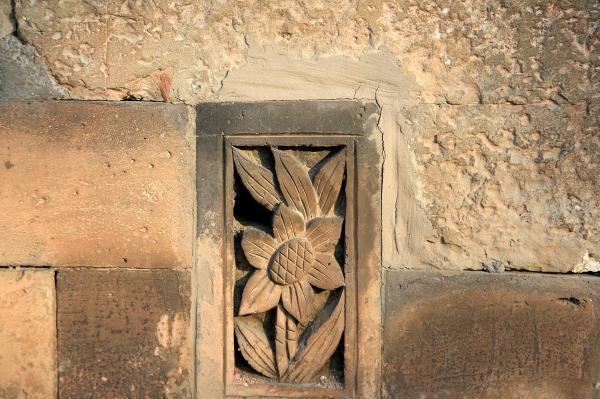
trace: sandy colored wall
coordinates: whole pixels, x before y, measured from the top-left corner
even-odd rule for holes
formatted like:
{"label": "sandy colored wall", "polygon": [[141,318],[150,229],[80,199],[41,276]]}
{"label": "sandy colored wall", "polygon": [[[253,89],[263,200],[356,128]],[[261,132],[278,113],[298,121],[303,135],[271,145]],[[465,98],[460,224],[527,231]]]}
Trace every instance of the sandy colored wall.
{"label": "sandy colored wall", "polygon": [[[384,368],[390,376],[384,383],[388,398],[399,392],[418,395],[436,379],[439,392],[481,391],[482,385],[469,380],[454,381],[457,363],[437,364],[435,356],[416,359],[395,354],[410,352],[412,336],[395,333],[413,322],[413,307],[452,333],[433,338],[450,341],[441,351],[468,353],[461,336],[475,336],[473,348],[489,347],[496,337],[479,334],[479,324],[494,328],[517,315],[534,327],[538,308],[547,316],[542,332],[506,328],[499,339],[509,347],[510,366],[496,360],[497,348],[461,358],[467,366],[490,365],[480,374],[487,378],[525,376],[505,397],[573,397],[555,387],[543,370],[552,369],[585,399],[599,394],[600,360],[593,349],[598,341],[598,274],[600,267],[600,79],[599,2],[591,0],[473,0],[463,1],[403,0],[276,0],[158,1],[0,0],[0,207],[0,267],[4,268],[0,277],[0,303],[14,304],[14,311],[0,311],[0,338],[15,350],[0,358],[0,395],[42,397],[61,389],[64,397],[88,387],[97,394],[122,394],[127,388],[126,357],[103,358],[118,381],[113,382],[86,356],[80,364],[61,364],[67,353],[48,349],[35,359],[27,342],[58,345],[82,354],[106,350],[81,323],[93,322],[105,341],[142,342],[139,352],[139,370],[152,370],[148,385],[172,397],[189,397],[194,390],[194,363],[190,354],[194,308],[194,275],[194,107],[202,102],[337,99],[371,100],[379,105],[378,145],[382,158],[382,272],[384,280]],[[463,304],[454,298],[468,292],[473,301],[487,303],[494,313],[477,307],[461,314],[465,321],[458,326],[438,309],[450,297],[449,312]],[[570,374],[555,366],[559,356],[586,361],[580,372]],[[517,361],[526,352],[548,366],[532,370],[528,363]],[[414,370],[433,365],[440,371],[408,381]],[[122,318],[104,314],[104,309],[119,308],[120,300],[129,304]],[[442,300],[427,298],[431,280],[438,281]],[[466,277],[465,269],[501,273],[490,277]],[[573,343],[563,346],[553,334],[565,330]],[[136,284],[136,273],[142,273],[154,295]],[[116,297],[96,296],[79,302],[76,296],[105,291]],[[505,384],[499,379],[485,395],[492,398]],[[551,354],[538,351],[537,342],[552,342]],[[495,295],[488,297],[476,292],[483,282]],[[46,331],[39,341],[30,336],[32,327]],[[6,330],[24,331],[20,340]],[[19,367],[31,359],[36,368]],[[542,273],[505,273],[512,270]]]}
{"label": "sandy colored wall", "polygon": [[597,23],[600,10],[596,2],[574,1],[481,1],[463,2],[411,1],[281,1],[166,2],[162,3],[99,1],[16,1],[14,11],[4,1],[2,31],[5,36],[16,29],[17,41],[8,36],[2,39],[13,53],[32,47],[34,62],[46,69],[55,96],[76,99],[136,99],[194,104],[208,100],[241,100],[375,98],[384,110],[380,126],[385,154],[384,177],[384,265],[391,268],[474,269],[520,269],[555,272],[597,269],[600,250],[598,224],[599,210],[598,57]]}

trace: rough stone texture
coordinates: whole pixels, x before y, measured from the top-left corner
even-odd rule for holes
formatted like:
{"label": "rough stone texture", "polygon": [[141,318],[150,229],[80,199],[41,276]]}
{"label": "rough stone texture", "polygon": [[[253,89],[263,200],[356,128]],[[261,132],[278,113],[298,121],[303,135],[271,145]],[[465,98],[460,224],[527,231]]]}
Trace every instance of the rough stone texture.
{"label": "rough stone texture", "polygon": [[107,103],[38,102],[7,102],[0,105],[0,229],[4,233],[0,245],[0,261],[4,264],[69,266],[146,267],[191,267],[195,185],[193,133],[194,121],[187,107],[136,103],[111,104]]}
{"label": "rough stone texture", "polygon": [[571,399],[597,398],[600,393],[600,283],[595,277],[519,274],[489,274],[474,272],[446,276],[428,272],[404,271],[389,271],[386,276],[386,303],[384,321],[384,397],[391,398],[526,398]]}
{"label": "rough stone texture", "polygon": [[[595,270],[598,260],[598,244],[593,232],[598,193],[590,187],[597,169],[598,99],[600,61],[597,36],[600,7],[597,1],[495,0],[457,2],[426,0],[309,0],[252,1],[151,3],[48,1],[16,0],[19,37],[33,45],[53,75],[76,98],[136,98],[193,103],[209,100],[376,99],[382,110],[381,129],[385,159],[383,193],[383,264],[396,268],[489,268],[492,263],[505,267],[552,271]],[[507,117],[513,106],[543,105],[547,111],[535,111],[530,125],[520,132],[543,137],[525,144],[517,139],[500,144],[459,143],[455,148],[429,160],[427,140],[435,133],[405,120],[408,114],[431,128],[461,139],[466,134],[436,120],[455,112],[458,122],[477,128],[468,122],[477,114],[475,124],[494,137],[516,124]],[[521,160],[521,175],[508,178],[518,167],[505,165],[508,152]],[[430,104],[488,106],[479,108],[443,108],[431,116]],[[537,145],[557,159],[554,172],[550,161],[538,162]],[[453,189],[444,188],[445,198],[437,198],[444,178],[459,178]],[[577,183],[568,170],[584,170],[589,175]],[[485,182],[487,204],[482,204],[475,191]],[[573,140],[564,132],[565,122],[569,132],[579,132]],[[519,179],[523,187],[505,186]],[[559,198],[550,198],[553,189],[559,190]],[[526,206],[530,209],[524,213],[515,208]],[[436,175],[436,168],[450,167]],[[469,159],[477,160],[477,165],[469,166]]]}
{"label": "rough stone texture", "polygon": [[20,34],[38,49],[54,75],[78,97],[115,99],[127,96],[141,96],[148,99],[179,99],[192,102],[218,93],[228,72],[248,61],[248,49],[252,43],[273,45],[280,53],[293,58],[316,58],[342,54],[356,59],[370,50],[389,49],[399,63],[414,76],[421,88],[415,97],[424,102],[475,103],[480,101],[517,103],[546,100],[578,102],[597,90],[598,42],[593,35],[600,7],[596,1],[508,1],[496,0],[457,2],[426,0],[347,0],[342,2],[330,0],[282,0],[267,2],[241,0],[224,2],[126,3],[113,0],[84,2],[52,0],[43,4],[30,0],[16,0],[16,12]]}
{"label": "rough stone texture", "polygon": [[190,273],[183,271],[130,271],[122,270],[104,271],[88,270],[61,270],[58,275],[58,328],[59,394],[61,398],[100,397],[191,398],[193,370],[190,319]]}
{"label": "rough stone texture", "polygon": [[24,398],[43,399],[55,397],[56,389],[56,330],[54,272],[47,270],[33,271],[2,269],[0,273],[0,349],[0,398]]}
{"label": "rough stone texture", "polygon": [[14,26],[12,12],[13,14],[12,1],[10,0],[0,0],[0,38],[12,34],[14,31]]}
{"label": "rough stone texture", "polygon": [[22,44],[15,36],[8,36],[0,39],[0,100],[62,98],[66,96],[66,90],[57,84],[44,65],[36,64],[34,60],[34,50],[31,46]]}
{"label": "rough stone texture", "polygon": [[[388,180],[392,192],[404,197],[404,203],[390,202],[384,213],[390,215],[387,231],[391,234],[394,228],[394,247],[387,247],[388,264],[399,266],[486,269],[495,263],[496,267],[561,272],[581,269],[586,257],[592,262],[600,253],[600,135],[597,106],[583,104],[574,106],[536,105],[437,106],[423,105],[402,108],[394,117],[403,139],[385,141],[389,152],[397,151],[396,165],[390,164]],[[416,183],[411,186],[396,176],[410,173],[417,175]],[[412,158],[401,156],[408,149],[414,154]]]}

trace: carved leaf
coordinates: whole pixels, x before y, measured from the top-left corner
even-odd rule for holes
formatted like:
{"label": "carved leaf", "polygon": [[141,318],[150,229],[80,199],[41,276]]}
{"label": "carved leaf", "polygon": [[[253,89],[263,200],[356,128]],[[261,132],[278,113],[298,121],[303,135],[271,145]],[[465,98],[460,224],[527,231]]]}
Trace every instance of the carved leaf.
{"label": "carved leaf", "polygon": [[235,318],[235,331],[238,342],[239,348],[243,356],[254,369],[264,375],[270,378],[277,378],[277,370],[273,352],[265,332],[259,320],[247,317],[243,318]]}
{"label": "carved leaf", "polygon": [[273,210],[276,205],[281,202],[281,198],[275,186],[275,179],[273,173],[268,169],[253,161],[239,150],[233,147],[233,156],[237,171],[244,185],[255,200],[270,210]]}
{"label": "carved leaf", "polygon": [[343,219],[338,217],[320,217],[314,219],[309,222],[307,227],[306,236],[311,242],[315,250],[321,252],[332,252],[337,244],[339,240],[343,223]]}
{"label": "carved leaf", "polygon": [[279,376],[283,376],[288,366],[289,362],[295,354],[297,346],[297,327],[293,319],[285,310],[281,304],[277,307],[275,339],[276,357]]}
{"label": "carved leaf", "polygon": [[285,286],[281,297],[284,308],[297,320],[303,324],[307,322],[313,307],[314,299],[314,291],[310,284],[306,280],[302,280],[291,285]]}
{"label": "carved leaf", "polygon": [[295,237],[299,237],[303,235],[305,231],[305,223],[302,214],[295,210],[290,208],[284,204],[280,204],[275,211],[273,218],[273,233],[276,239],[277,239],[281,242],[288,240]]}
{"label": "carved leaf", "polygon": [[297,340],[298,336],[296,323],[293,318],[288,316],[287,319],[287,350],[290,361],[294,357],[297,349]]}
{"label": "carved leaf", "polygon": [[287,205],[296,209],[301,212],[306,220],[310,220],[316,216],[318,211],[317,197],[312,183],[309,178],[307,168],[300,163],[295,157],[282,151],[272,148],[272,150],[275,160],[275,169],[280,188],[286,201]]}
{"label": "carved leaf", "polygon": [[307,279],[312,285],[322,289],[331,290],[338,288],[345,285],[344,278],[341,267],[335,258],[332,253],[317,253],[313,265],[308,274]]}
{"label": "carved leaf", "polygon": [[275,251],[278,245],[270,235],[264,232],[254,228],[249,228],[244,231],[242,241],[241,243],[244,253],[250,264],[259,269],[266,269],[268,265],[270,258]]}
{"label": "carved leaf", "polygon": [[328,318],[323,321],[319,320],[312,326],[308,338],[298,349],[296,357],[288,366],[287,372],[283,376],[282,381],[286,382],[297,383],[308,382],[311,377],[324,365],[334,352],[338,345],[344,330],[344,314],[345,302],[344,291],[342,291],[339,299],[333,310],[325,308],[324,313],[329,310],[330,314]]}
{"label": "carved leaf", "polygon": [[256,270],[249,279],[244,288],[239,313],[241,315],[264,312],[276,306],[281,296],[282,286],[276,284],[270,279],[266,270]]}
{"label": "carved leaf", "polygon": [[326,162],[316,174],[314,180],[314,185],[319,201],[322,214],[328,214],[335,204],[340,191],[343,180],[345,168],[345,151],[343,150],[328,159]]}

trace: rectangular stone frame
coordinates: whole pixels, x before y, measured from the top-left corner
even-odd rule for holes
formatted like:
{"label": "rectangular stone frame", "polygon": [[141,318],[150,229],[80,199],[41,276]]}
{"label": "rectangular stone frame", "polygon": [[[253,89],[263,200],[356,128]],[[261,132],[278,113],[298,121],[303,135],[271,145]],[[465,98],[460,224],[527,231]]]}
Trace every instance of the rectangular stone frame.
{"label": "rectangular stone frame", "polygon": [[[382,160],[378,127],[379,109],[374,103],[358,101],[277,101],[260,103],[205,103],[197,106],[197,226],[198,236],[194,282],[196,289],[196,394],[197,398],[242,397],[248,396],[378,398],[381,394],[381,172]],[[347,171],[346,198],[354,204],[347,207],[345,237],[351,256],[347,256],[345,268],[347,287],[346,322],[344,356],[344,390],[275,383],[267,385],[245,386],[233,385],[233,315],[231,311],[233,284],[232,250],[228,242],[231,235],[227,227],[233,211],[232,201],[233,163],[231,157],[231,146],[272,145],[306,146],[317,144],[324,147],[344,145],[347,149]]]}

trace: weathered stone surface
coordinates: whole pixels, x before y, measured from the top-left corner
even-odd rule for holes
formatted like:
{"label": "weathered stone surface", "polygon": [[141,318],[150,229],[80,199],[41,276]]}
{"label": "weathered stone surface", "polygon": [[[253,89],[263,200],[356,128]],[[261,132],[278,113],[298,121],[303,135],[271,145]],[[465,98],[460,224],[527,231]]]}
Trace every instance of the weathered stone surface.
{"label": "weathered stone surface", "polygon": [[288,0],[265,2],[242,0],[220,3],[206,1],[176,4],[103,2],[51,1],[42,4],[26,0],[18,0],[16,6],[20,35],[36,47],[57,79],[69,87],[74,96],[85,98],[118,98],[133,96],[147,99],[197,101],[218,93],[229,71],[247,63],[249,46],[267,44],[289,58],[305,59],[341,55],[357,59],[370,50],[387,48],[409,73],[414,76],[421,89],[415,96],[421,101],[452,103],[507,102],[518,103],[543,100],[578,102],[596,91],[597,42],[594,38],[594,24],[600,11],[596,2],[574,1],[555,2],[486,0],[457,3],[426,0],[345,1],[319,0],[304,1]]}
{"label": "weathered stone surface", "polygon": [[[303,397],[316,395],[378,398],[381,386],[381,212],[381,175],[382,155],[376,122],[380,118],[376,104],[364,101],[291,101],[224,104],[200,104],[197,108],[198,234],[197,293],[197,387],[199,396],[222,397],[225,392],[233,396]],[[261,226],[270,220],[269,210],[281,209],[282,200],[305,211],[296,215],[311,214],[317,196],[312,185],[326,176],[331,179],[344,178],[345,207],[337,206],[327,214],[344,220],[344,234],[340,228],[322,234],[344,237],[345,255],[338,253],[341,273],[316,292],[309,320],[316,314],[325,321],[330,309],[322,307],[330,290],[345,278],[344,301],[331,301],[337,315],[346,302],[345,326],[336,315],[323,324],[329,331],[310,341],[311,358],[303,355],[302,338],[297,347],[299,351],[286,368],[312,366],[281,380],[295,382],[302,378],[311,383],[301,385],[273,383],[250,371],[249,363],[259,372],[274,378],[273,370],[286,367],[281,346],[275,350],[277,365],[272,364],[268,349],[246,332],[253,331],[262,336],[262,328],[269,329],[269,317],[258,327],[247,320],[255,316],[233,317],[238,315],[268,311],[272,306],[261,299],[247,301],[254,293],[246,288],[250,278],[260,277],[260,271],[248,276],[250,265],[243,258],[249,256],[259,262],[249,251],[245,256],[224,242],[244,229],[251,236],[250,226]],[[255,162],[265,159],[262,189],[249,176],[262,169]],[[331,355],[343,328],[344,348],[338,348],[330,365],[318,366]],[[334,158],[346,172],[320,175]],[[234,356],[234,321],[237,329],[237,346],[248,363]],[[308,323],[294,323],[298,335],[306,339],[311,328],[303,330]],[[252,348],[265,349],[260,363],[250,352]],[[332,146],[339,148],[333,158],[322,159]],[[293,341],[293,327],[287,323],[286,341]],[[270,180],[269,173],[278,180],[277,187],[288,186],[280,192]],[[339,377],[343,361],[344,385]],[[318,369],[317,379],[306,379]],[[344,145],[346,158],[338,158]],[[327,246],[318,246],[318,251],[328,252]],[[306,174],[306,166],[312,166],[310,177]],[[290,313],[302,319],[302,311]],[[278,147],[288,155],[284,161]],[[276,164],[270,165],[268,151]],[[226,331],[220,331],[214,326],[223,326]],[[316,332],[324,331],[313,324]],[[279,276],[280,269],[270,275]],[[304,299],[312,295],[307,290]],[[283,304],[284,295],[279,287]],[[248,157],[256,155],[254,162]]]}
{"label": "weathered stone surface", "polygon": [[[588,175],[597,174],[598,132],[597,105],[599,54],[594,26],[600,14],[598,2],[582,1],[495,0],[456,2],[425,0],[334,1],[329,0],[252,2],[245,1],[139,4],[104,2],[51,1],[41,4],[22,0],[15,2],[20,37],[35,46],[49,69],[75,98],[137,98],[194,103],[207,99],[247,101],[340,98],[375,98],[383,110],[380,125],[385,153],[384,180],[384,264],[394,268],[461,268],[482,269],[495,262],[506,267],[548,271],[593,270],[599,253],[594,224],[597,219],[597,194]],[[487,129],[489,135],[515,125],[511,105],[544,105],[519,132],[563,137],[550,144],[535,139],[528,144],[507,140],[502,145],[459,141],[456,148],[430,160],[424,143],[452,112],[464,126]],[[472,105],[481,108],[444,108],[434,112],[429,104]],[[537,145],[547,157],[556,157],[556,168],[548,158],[538,163]],[[578,182],[571,174],[574,169],[588,174]],[[406,121],[407,113],[417,114],[415,126]],[[456,178],[452,191],[443,181]],[[406,108],[415,104],[427,104],[421,109]],[[579,131],[572,140],[565,131]],[[479,104],[503,104],[499,108]],[[425,131],[420,122],[434,130]]]}
{"label": "weathered stone surface", "polygon": [[[564,272],[580,268],[587,256],[592,263],[600,254],[600,135],[596,106],[583,104],[576,106],[537,105],[519,106],[447,106],[425,105],[398,108],[398,112],[385,115],[384,128],[390,126],[385,136],[386,154],[393,154],[385,170],[384,193],[384,236],[393,235],[394,239],[384,243],[385,262],[392,267],[420,267],[484,269],[494,263],[506,268]],[[393,136],[393,128],[402,134]]]}
{"label": "weathered stone surface", "polygon": [[194,194],[194,174],[193,119],[187,107],[137,103],[110,104],[106,103],[40,102],[9,102],[0,104],[0,228],[4,234],[0,244],[0,262],[6,264],[68,266],[147,267],[191,267]]}
{"label": "weathered stone surface", "polygon": [[12,5],[12,0],[0,0],[0,38],[12,34],[14,30],[14,26],[12,14],[13,10]]}
{"label": "weathered stone surface", "polygon": [[66,90],[57,84],[44,65],[35,63],[33,47],[23,44],[14,36],[8,36],[0,39],[0,100],[30,99],[43,98],[61,98],[66,96]]}
{"label": "weathered stone surface", "polygon": [[378,108],[376,104],[349,100],[346,101],[275,101],[256,103],[207,103],[197,107],[197,124],[199,134],[208,135],[248,134],[263,135],[272,134],[276,135],[303,132],[327,135],[343,134],[354,135],[361,135],[374,129],[378,118]]}
{"label": "weathered stone surface", "polygon": [[[380,126],[385,147],[384,206],[384,263],[392,267],[483,268],[490,262],[499,262],[508,267],[553,271],[586,270],[585,251],[593,263],[598,257],[598,243],[593,241],[594,202],[576,197],[582,192],[590,193],[589,179],[578,184],[566,174],[563,153],[579,169],[595,172],[598,120],[591,118],[597,105],[599,54],[594,25],[600,14],[597,2],[573,1],[554,2],[533,0],[442,2],[430,0],[401,0],[333,2],[329,0],[253,2],[243,1],[170,4],[121,4],[117,2],[79,2],[54,0],[43,4],[17,0],[16,11],[21,38],[34,45],[54,75],[77,98],[138,98],[195,103],[203,99],[234,100],[357,98],[376,99],[383,110]],[[429,160],[426,154],[415,152],[431,132],[406,123],[402,108],[414,104],[503,104],[506,108],[475,108],[469,113],[457,108],[466,125],[475,114],[474,125],[487,124],[488,130],[510,129],[510,104],[543,104],[552,120],[569,116],[568,129],[583,129],[591,144],[553,144],[542,151],[559,152],[557,172],[545,190],[534,143],[523,150],[521,142],[505,148],[517,151],[522,163],[524,188],[505,187],[487,158],[491,151],[474,143],[460,143],[451,155],[446,152],[441,159]],[[465,176],[479,168],[489,169],[487,174],[477,171],[489,190],[493,187],[503,192],[485,197],[493,205],[479,206],[464,195],[472,195],[480,182],[467,185]],[[546,135],[564,135],[564,122],[535,122],[524,130],[543,129]],[[433,198],[445,178],[457,178],[460,187],[445,194],[445,198]],[[434,177],[435,172],[461,157],[481,160],[475,168],[451,166]],[[569,108],[558,108],[558,117],[551,111],[554,104],[588,110],[569,115]],[[556,186],[561,192],[556,200],[549,197]],[[517,206],[537,209],[525,213],[515,210]],[[539,192],[523,195],[534,184]],[[445,107],[436,118],[451,112]],[[547,198],[549,206],[540,212]],[[516,172],[513,166],[505,174]],[[528,213],[532,223],[524,220]]]}
{"label": "weathered stone surface", "polygon": [[580,399],[597,397],[600,378],[600,280],[595,277],[519,274],[490,274],[475,272],[444,276],[440,274],[411,271],[389,271],[386,276],[386,303],[384,321],[384,398],[453,398],[466,397],[489,398],[529,398]]}
{"label": "weathered stone surface", "polygon": [[128,271],[122,270],[104,271],[89,270],[65,270],[58,273],[58,335],[59,397],[114,397],[191,398],[193,373],[192,354],[192,333],[190,327],[190,273],[182,271]]}
{"label": "weathered stone surface", "polygon": [[43,399],[55,397],[56,387],[56,330],[54,272],[47,270],[21,270],[1,269],[0,275],[0,398],[28,398]]}

